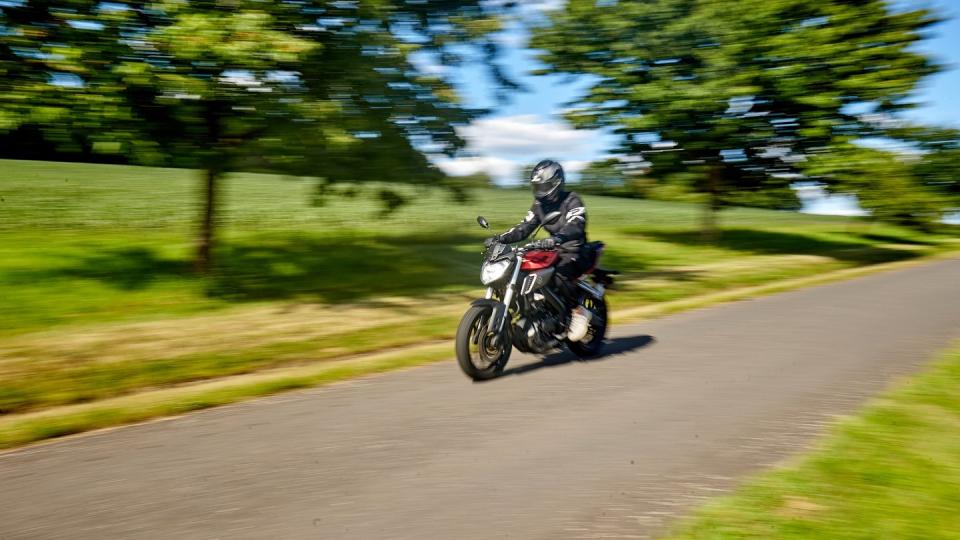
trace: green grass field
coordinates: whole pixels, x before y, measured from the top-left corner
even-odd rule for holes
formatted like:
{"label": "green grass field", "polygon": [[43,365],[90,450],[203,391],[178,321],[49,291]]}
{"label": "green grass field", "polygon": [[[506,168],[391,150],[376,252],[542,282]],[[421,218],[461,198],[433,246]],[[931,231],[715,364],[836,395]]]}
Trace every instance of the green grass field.
{"label": "green grass field", "polygon": [[[0,414],[12,414],[93,401],[190,382],[325,360],[451,337],[469,296],[478,290],[480,240],[487,235],[473,220],[483,213],[497,229],[505,230],[524,215],[531,198],[522,191],[477,190],[468,204],[455,204],[443,190],[405,188],[417,201],[384,218],[370,186],[357,197],[332,200],[320,208],[310,204],[313,185],[308,179],[237,173],[224,182],[217,270],[207,278],[193,275],[190,262],[200,176],[194,171],[42,162],[0,161]],[[701,210],[695,205],[586,196],[592,237],[609,243],[603,265],[625,271],[625,282],[611,300],[616,309],[930,254],[956,246],[955,239],[850,219],[737,208],[723,212],[724,236],[715,244],[700,243],[696,230]]]}
{"label": "green grass field", "polygon": [[934,366],[895,391],[879,399],[856,416],[843,422],[811,454],[780,470],[764,474],[734,493],[709,504],[670,537],[675,540],[792,539],[844,540],[907,539],[926,540],[960,538],[960,426],[960,349],[955,349]]}
{"label": "green grass field", "polygon": [[[502,231],[524,215],[530,198],[523,192],[492,190],[474,192],[473,202],[458,206],[442,190],[418,190],[418,202],[384,219],[373,196],[334,200],[319,208],[310,204],[312,185],[308,180],[249,174],[236,174],[225,183],[218,273],[205,280],[192,275],[189,263],[198,198],[197,175],[193,171],[43,162],[0,161],[0,319],[0,335],[58,325],[195,313],[243,303],[284,300],[331,303],[350,302],[386,296],[413,296],[477,289],[478,242],[486,234],[473,221],[481,213]],[[826,266],[841,267],[910,257],[938,240],[884,226],[868,227],[845,218],[830,218],[741,208],[723,213],[726,234],[717,246],[699,244],[695,231],[700,208],[686,204],[587,197],[591,237],[609,242],[605,264],[626,271],[631,277],[666,278],[671,286],[646,293],[652,301],[680,296],[708,276],[676,268],[708,262],[743,260],[762,255],[816,255],[832,259]],[[741,275],[744,282],[766,279],[748,266]],[[877,247],[890,242],[909,245]]]}

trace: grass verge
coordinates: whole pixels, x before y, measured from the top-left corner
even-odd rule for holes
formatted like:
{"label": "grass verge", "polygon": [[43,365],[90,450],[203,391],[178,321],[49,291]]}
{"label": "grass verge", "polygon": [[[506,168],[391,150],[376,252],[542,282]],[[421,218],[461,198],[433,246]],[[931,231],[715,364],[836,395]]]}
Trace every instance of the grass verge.
{"label": "grass verge", "polygon": [[408,321],[290,341],[257,344],[235,349],[217,349],[174,355],[160,351],[141,357],[133,356],[114,361],[105,361],[97,357],[75,361],[69,354],[44,361],[38,356],[0,363],[10,375],[0,380],[0,414],[21,414],[41,409],[108,399],[128,394],[284,367],[319,363],[342,358],[411,346],[434,340],[452,337],[459,319],[457,315],[449,316],[413,318]]}
{"label": "grass verge", "polygon": [[[289,390],[324,385],[352,378],[449,359],[452,355],[451,343],[443,341],[388,352],[358,356],[350,359],[275,369],[227,377],[169,388],[147,391],[85,403],[55,407],[44,410],[0,417],[0,449],[10,448],[48,439],[119,425],[143,421],[236,402]],[[613,320],[623,322],[647,319],[681,311],[846,279],[887,270],[894,270],[921,264],[922,260],[911,260],[863,268],[846,269],[829,273],[727,291],[652,305],[617,310],[613,314]]]}
{"label": "grass verge", "polygon": [[670,539],[851,539],[960,539],[960,429],[960,345],[933,366],[872,403],[855,416],[839,424],[815,450],[784,468],[760,475],[733,494],[710,503],[677,529]]}
{"label": "grass verge", "polygon": [[145,392],[83,404],[60,407],[32,413],[8,416],[0,419],[0,450],[42,440],[103,428],[185,413],[285,391],[322,385],[361,376],[409,367],[450,357],[449,343],[435,343],[411,349],[355,358],[341,361],[261,372],[177,387]]}

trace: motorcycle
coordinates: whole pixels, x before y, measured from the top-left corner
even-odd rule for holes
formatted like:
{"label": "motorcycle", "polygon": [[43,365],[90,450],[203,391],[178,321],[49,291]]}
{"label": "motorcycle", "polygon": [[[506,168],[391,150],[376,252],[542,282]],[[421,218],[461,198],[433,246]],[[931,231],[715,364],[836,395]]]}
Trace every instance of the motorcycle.
{"label": "motorcycle", "polygon": [[[571,316],[554,275],[559,256],[558,251],[538,249],[534,243],[521,246],[493,243],[485,249],[481,270],[481,282],[487,286],[485,298],[474,300],[462,318],[457,331],[455,345],[458,362],[464,373],[475,381],[495,378],[503,372],[514,347],[523,353],[544,354],[564,346],[581,359],[593,357],[601,353],[609,321],[605,293],[619,272],[597,268],[597,263],[604,247],[602,241],[585,244],[583,251],[588,269],[575,282],[576,292],[566,294],[575,296],[579,305],[589,311],[589,325],[583,339],[569,340],[567,334]],[[560,212],[545,216],[544,223],[560,218]],[[490,229],[487,220],[481,216],[476,220],[484,229]]]}

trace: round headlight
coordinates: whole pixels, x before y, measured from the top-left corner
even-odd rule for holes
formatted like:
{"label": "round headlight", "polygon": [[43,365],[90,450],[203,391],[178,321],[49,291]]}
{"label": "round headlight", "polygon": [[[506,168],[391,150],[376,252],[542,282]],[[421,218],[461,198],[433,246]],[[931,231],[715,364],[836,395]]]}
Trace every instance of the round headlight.
{"label": "round headlight", "polygon": [[484,285],[488,285],[499,280],[503,277],[510,265],[510,261],[499,261],[497,262],[484,264],[481,271],[481,280]]}

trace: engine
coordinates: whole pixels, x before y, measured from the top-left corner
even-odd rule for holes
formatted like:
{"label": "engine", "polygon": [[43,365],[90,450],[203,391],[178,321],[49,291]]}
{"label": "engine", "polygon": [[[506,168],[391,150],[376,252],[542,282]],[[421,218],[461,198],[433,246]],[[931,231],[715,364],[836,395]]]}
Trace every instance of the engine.
{"label": "engine", "polygon": [[558,316],[543,302],[535,302],[526,309],[526,315],[517,320],[513,328],[513,337],[514,345],[518,350],[528,353],[542,353],[556,346],[557,341],[554,335],[563,332],[562,324]]}

